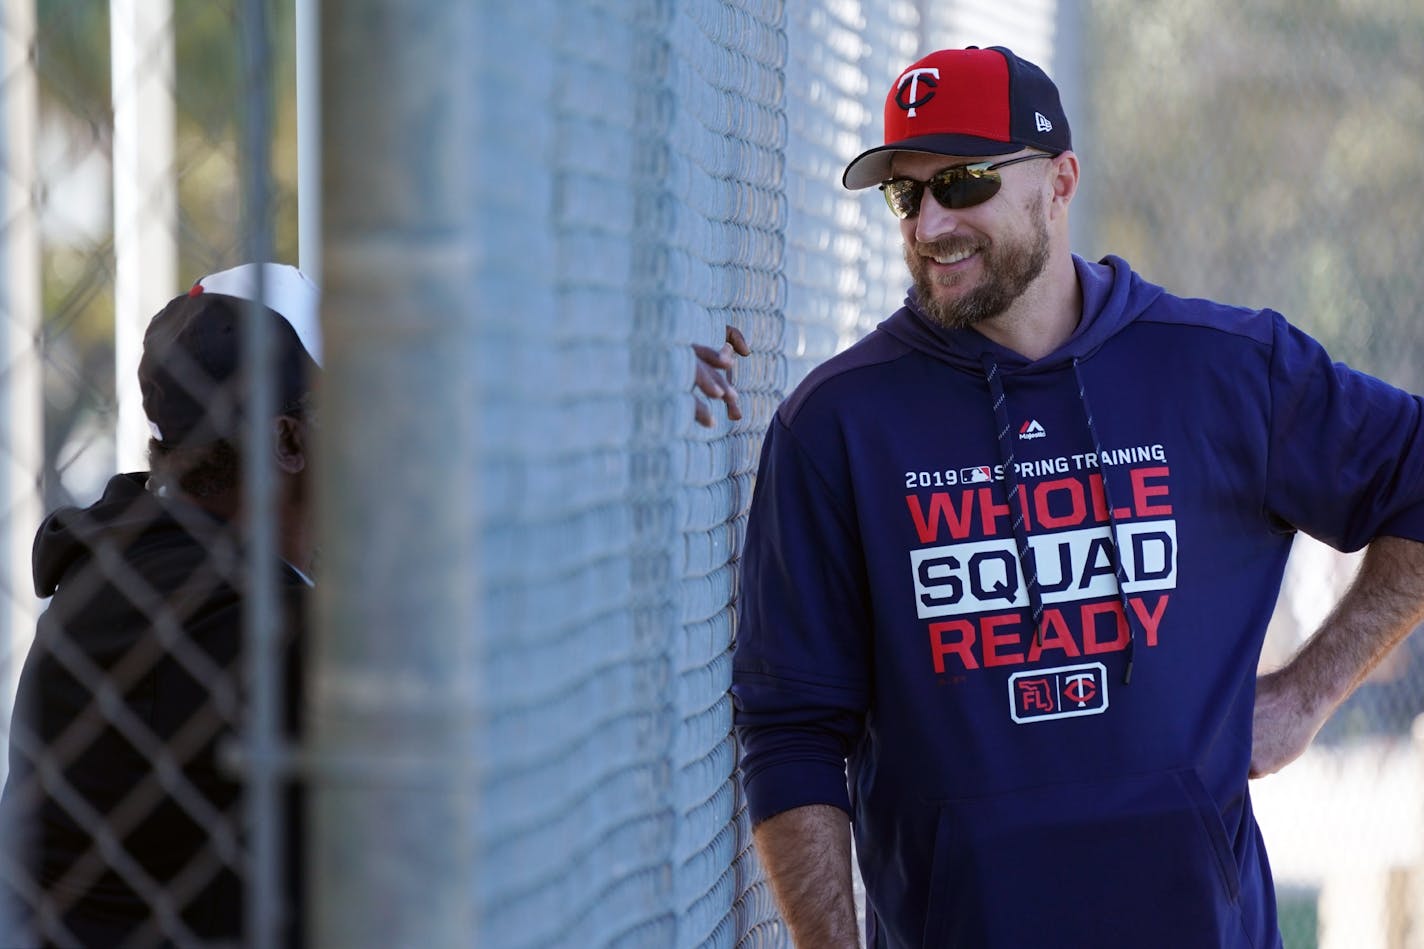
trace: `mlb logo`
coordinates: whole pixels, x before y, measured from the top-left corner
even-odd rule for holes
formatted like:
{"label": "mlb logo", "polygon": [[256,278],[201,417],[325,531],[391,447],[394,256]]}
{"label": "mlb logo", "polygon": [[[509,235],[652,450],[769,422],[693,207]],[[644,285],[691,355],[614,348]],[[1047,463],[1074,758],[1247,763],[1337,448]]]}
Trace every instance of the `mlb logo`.
{"label": "mlb logo", "polygon": [[992,481],[992,472],[989,466],[979,466],[977,467],[965,468],[960,470],[960,482],[967,484],[986,483]]}
{"label": "mlb logo", "polygon": [[1011,716],[1015,722],[1020,724],[1104,713],[1108,707],[1108,686],[1106,668],[1101,662],[1081,665],[1026,671],[1013,674],[1008,681]]}

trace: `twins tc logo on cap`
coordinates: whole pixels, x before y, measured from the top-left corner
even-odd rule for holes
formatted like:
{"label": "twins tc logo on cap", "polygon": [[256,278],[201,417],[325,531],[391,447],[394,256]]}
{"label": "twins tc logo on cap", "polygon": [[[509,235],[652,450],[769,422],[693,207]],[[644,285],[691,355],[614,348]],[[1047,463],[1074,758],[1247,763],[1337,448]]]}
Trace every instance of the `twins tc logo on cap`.
{"label": "twins tc logo on cap", "polygon": [[[907,111],[907,117],[915,117],[917,107],[925,105],[934,97],[940,73],[936,67],[910,69],[900,77],[895,98],[897,105]],[[922,86],[929,90],[920,98],[918,89]]]}
{"label": "twins tc logo on cap", "polygon": [[993,140],[998,152],[1014,150],[1012,146],[1005,148],[1010,139],[1009,88],[1007,65],[1002,56],[995,52],[975,50],[931,55],[900,74],[886,102],[885,131],[887,144],[907,138],[931,135],[971,136],[984,140]]}

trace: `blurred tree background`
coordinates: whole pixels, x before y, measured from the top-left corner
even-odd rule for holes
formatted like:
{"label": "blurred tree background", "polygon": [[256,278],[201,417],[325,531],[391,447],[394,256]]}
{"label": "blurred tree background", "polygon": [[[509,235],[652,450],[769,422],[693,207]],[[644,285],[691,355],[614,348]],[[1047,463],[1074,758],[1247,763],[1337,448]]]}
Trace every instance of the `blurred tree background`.
{"label": "blurred tree background", "polygon": [[1205,0],[1093,0],[1085,27],[1084,98],[1091,106],[1091,153],[1084,155],[1085,171],[1094,181],[1094,250],[1121,254],[1148,277],[1178,293],[1276,309],[1321,340],[1335,357],[1419,392],[1421,341],[1415,329],[1424,302],[1424,231],[1419,224],[1424,182],[1424,5],[1410,0],[1258,0],[1248,5]]}
{"label": "blurred tree background", "polygon": [[[37,159],[40,180],[44,341],[45,426],[46,506],[90,500],[114,468],[114,271],[110,15],[108,0],[36,0],[40,125]],[[173,0],[175,145],[174,172],[178,197],[178,274],[184,283],[241,260],[240,131],[247,94],[237,18],[240,0]],[[292,4],[270,3],[275,89],[272,152],[276,259],[296,262],[296,171]]]}

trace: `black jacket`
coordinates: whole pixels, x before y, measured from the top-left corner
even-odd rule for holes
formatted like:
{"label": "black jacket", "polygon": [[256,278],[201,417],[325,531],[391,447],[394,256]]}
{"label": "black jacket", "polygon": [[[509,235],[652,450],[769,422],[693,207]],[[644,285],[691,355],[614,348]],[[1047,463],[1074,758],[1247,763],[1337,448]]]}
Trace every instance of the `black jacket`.
{"label": "black jacket", "polygon": [[[240,783],[218,757],[240,734],[242,715],[242,553],[229,525],[183,500],[160,498],[146,489],[146,473],[114,476],[94,506],[56,510],[40,527],[33,554],[36,593],[51,597],[20,676],[11,734],[10,771],[1,804],[12,915],[47,941],[100,946],[237,941],[242,934],[243,817]],[[294,735],[299,717],[300,649],[307,584],[284,564],[278,585],[287,636],[284,691],[288,733]],[[300,811],[292,790],[286,798],[288,868],[282,891],[292,896],[293,932],[298,932]],[[45,904],[64,927],[59,930],[36,914]]]}

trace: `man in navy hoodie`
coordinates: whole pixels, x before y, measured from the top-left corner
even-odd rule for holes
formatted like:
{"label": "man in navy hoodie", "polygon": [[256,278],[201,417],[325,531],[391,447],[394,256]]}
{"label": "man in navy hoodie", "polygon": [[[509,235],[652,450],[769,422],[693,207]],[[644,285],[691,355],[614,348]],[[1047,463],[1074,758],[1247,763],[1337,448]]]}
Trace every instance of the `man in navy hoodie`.
{"label": "man in navy hoodie", "polygon": [[[1094,264],[1070,253],[1067,216],[1080,174],[1056,88],[1041,70],[1003,48],[936,51],[897,76],[885,103],[885,144],[857,156],[843,175],[848,189],[879,184],[901,224],[913,287],[905,305],[862,341],[815,370],[779,408],[766,435],[746,543],[733,693],[758,852],[799,947],[857,946],[849,861],[851,824],[867,892],[867,940],[872,947],[1116,947],[1269,949],[1280,946],[1273,884],[1247,781],[1290,763],[1370,669],[1424,617],[1424,406],[1418,398],[1332,362],[1318,344],[1274,314],[1170,296],[1113,256]],[[1257,660],[1294,533],[1302,530],[1344,551],[1368,547],[1360,575],[1322,628],[1282,670],[1257,679]]]}

